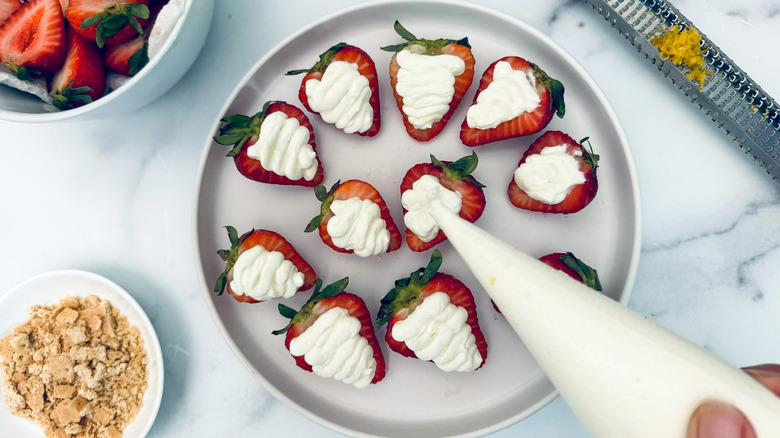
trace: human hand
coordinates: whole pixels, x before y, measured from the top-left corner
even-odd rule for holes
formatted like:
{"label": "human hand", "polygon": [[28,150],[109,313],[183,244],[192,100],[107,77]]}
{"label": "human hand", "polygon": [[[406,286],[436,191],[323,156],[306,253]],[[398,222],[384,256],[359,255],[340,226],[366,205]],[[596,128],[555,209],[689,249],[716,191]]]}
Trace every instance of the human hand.
{"label": "human hand", "polygon": [[[757,438],[755,431],[746,417],[737,409],[732,406],[716,402],[705,402],[692,414],[687,433],[687,438]],[[743,369],[749,375],[780,397],[780,365],[772,364],[766,364]]]}

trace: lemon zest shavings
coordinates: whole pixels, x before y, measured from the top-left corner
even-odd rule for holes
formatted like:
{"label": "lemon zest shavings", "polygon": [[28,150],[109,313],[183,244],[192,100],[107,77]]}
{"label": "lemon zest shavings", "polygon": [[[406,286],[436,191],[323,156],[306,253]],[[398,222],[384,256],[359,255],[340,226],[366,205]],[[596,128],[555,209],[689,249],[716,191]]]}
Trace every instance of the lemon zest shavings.
{"label": "lemon zest shavings", "polygon": [[706,62],[704,58],[704,53],[701,47],[702,36],[696,29],[692,28],[681,29],[680,25],[675,25],[661,32],[652,38],[650,42],[654,46],[659,50],[659,57],[664,60],[668,60],[677,67],[681,68],[689,79],[698,84],[700,90],[702,90],[707,78],[714,74],[706,68]]}

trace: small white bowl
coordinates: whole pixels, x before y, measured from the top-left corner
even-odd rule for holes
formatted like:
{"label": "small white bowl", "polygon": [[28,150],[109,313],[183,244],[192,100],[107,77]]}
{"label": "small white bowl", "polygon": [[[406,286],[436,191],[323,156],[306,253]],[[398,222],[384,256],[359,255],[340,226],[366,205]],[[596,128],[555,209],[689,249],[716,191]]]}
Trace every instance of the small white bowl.
{"label": "small white bowl", "polygon": [[93,102],[77,108],[60,111],[36,97],[0,84],[0,119],[17,122],[34,123],[53,122],[66,120],[90,118],[103,118],[129,112],[145,106],[163,94],[182,78],[189,69],[205,44],[214,8],[214,0],[186,0],[181,16],[158,54],[137,74],[128,80],[124,85]]}
{"label": "small white bowl", "polygon": [[[106,300],[123,315],[127,318],[128,322],[139,329],[147,354],[148,386],[144,394],[143,403],[135,419],[123,432],[126,437],[145,437],[154,423],[162,400],[164,383],[164,365],[162,353],[156,331],[142,308],[128,292],[113,282],[99,275],[89,272],[77,270],[59,270],[38,275],[21,283],[0,297],[0,338],[4,337],[29,318],[28,309],[34,305],[52,305],[69,296],[82,298],[93,294]],[[13,415],[5,404],[0,401],[0,423],[3,437],[34,438],[42,436],[40,427],[25,419]]]}

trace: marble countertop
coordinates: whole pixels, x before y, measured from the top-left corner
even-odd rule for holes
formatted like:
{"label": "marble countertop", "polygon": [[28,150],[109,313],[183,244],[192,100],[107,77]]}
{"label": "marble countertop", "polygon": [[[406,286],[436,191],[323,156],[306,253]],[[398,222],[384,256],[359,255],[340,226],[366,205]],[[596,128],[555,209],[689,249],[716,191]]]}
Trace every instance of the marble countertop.
{"label": "marble countertop", "polygon": [[[166,94],[140,111],[106,120],[34,125],[0,121],[3,157],[0,161],[0,243],[0,292],[42,272],[66,268],[90,270],[114,280],[133,294],[157,328],[165,360],[165,397],[150,437],[342,436],[311,421],[272,396],[235,358],[210,317],[198,282],[193,255],[191,222],[193,195],[204,143],[223,103],[242,76],[261,56],[290,34],[334,10],[359,4],[361,0],[291,0],[286,2],[218,0],[207,44],[187,76]],[[629,307],[739,366],[780,361],[780,269],[780,188],[616,32],[584,2],[568,0],[538,2],[507,0],[476,0],[528,23],[552,38],[583,66],[609,98],[626,132],[637,167],[642,201],[642,253]],[[774,42],[780,41],[780,0],[676,0],[674,4],[775,99],[780,98],[780,54]],[[588,437],[564,401],[559,398],[531,417],[491,436]]]}

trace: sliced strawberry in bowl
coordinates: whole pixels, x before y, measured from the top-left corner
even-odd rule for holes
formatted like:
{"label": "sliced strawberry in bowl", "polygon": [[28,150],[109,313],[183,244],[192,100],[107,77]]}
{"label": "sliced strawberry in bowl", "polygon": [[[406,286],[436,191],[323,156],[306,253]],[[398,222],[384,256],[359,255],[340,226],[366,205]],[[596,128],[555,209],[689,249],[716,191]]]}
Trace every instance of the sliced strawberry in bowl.
{"label": "sliced strawberry in bowl", "polygon": [[374,61],[366,52],[359,48],[345,43],[338,43],[320,55],[319,61],[309,69],[287,71],[287,75],[305,74],[299,90],[299,99],[308,111],[319,114],[326,123],[332,124],[350,134],[355,133],[362,136],[372,137],[378,133],[381,125],[378,77]]}
{"label": "sliced strawberry in bowl", "polygon": [[400,231],[395,224],[384,200],[378,191],[369,183],[359,180],[350,180],[343,182],[336,182],[328,192],[323,185],[315,187],[315,196],[320,202],[320,213],[311,220],[305,229],[305,233],[318,230],[322,242],[338,252],[353,253],[362,257],[367,257],[391,252],[400,248],[402,241]]}
{"label": "sliced strawberry in bowl", "polygon": [[278,306],[281,314],[290,320],[287,326],[272,333],[276,335],[285,334],[285,345],[300,368],[326,378],[332,378],[352,385],[358,388],[363,388],[382,380],[386,373],[386,363],[373,326],[369,311],[363,299],[355,294],[344,292],[349,278],[345,278],[323,288],[321,280],[317,278],[313,294],[302,308],[297,311],[282,304]]}
{"label": "sliced strawberry in bowl", "polygon": [[317,152],[313,127],[308,118],[299,108],[284,102],[272,101],[266,103],[261,111],[250,117],[242,114],[229,115],[221,120],[226,123],[221,127],[219,135],[213,138],[218,144],[234,146],[226,156],[232,157],[239,172],[247,178],[263,183],[312,187],[321,183],[324,177],[324,171]]}
{"label": "sliced strawberry in bowl", "polygon": [[53,105],[61,110],[70,109],[90,103],[102,97],[105,89],[105,70],[100,53],[94,42],[90,41],[70,29],[68,35],[67,57],[62,67],[52,78],[50,82],[50,95],[53,99]]}
{"label": "sliced strawberry in bowl", "polygon": [[16,10],[20,8],[22,4],[22,0],[0,0],[0,25],[16,11]]}
{"label": "sliced strawberry in bowl", "polygon": [[106,68],[125,76],[133,76],[139,72],[149,61],[148,50],[148,44],[145,35],[138,35],[117,45],[105,47],[102,53],[102,58]]}
{"label": "sliced strawberry in bowl", "polygon": [[407,132],[413,138],[422,142],[428,141],[441,133],[473,81],[475,61],[467,37],[460,40],[441,39],[433,40],[417,38],[396,21],[394,27],[396,31],[406,42],[381,48],[386,51],[394,52],[389,67],[390,83]]}
{"label": "sliced strawberry in bowl", "polygon": [[419,163],[408,170],[403,178],[400,189],[406,228],[406,241],[410,249],[417,252],[422,252],[446,240],[446,236],[427,212],[432,198],[427,193],[432,190],[443,205],[464,219],[472,223],[481,217],[486,205],[486,199],[483,190],[484,186],[471,175],[477,168],[478,158],[475,152],[454,162],[448,161],[440,161],[431,155],[431,163]]}
{"label": "sliced strawberry in bowl", "polygon": [[508,195],[512,204],[518,208],[545,213],[570,214],[580,211],[595,198],[598,188],[598,183],[596,173],[599,157],[586,147],[587,138],[577,142],[568,135],[559,131],[547,131],[532,143],[519,162],[508,187]]}
{"label": "sliced strawberry in bowl", "polygon": [[0,25],[0,64],[14,74],[20,79],[27,80],[57,71],[63,64],[67,52],[65,24],[59,0],[35,0],[23,4]]}
{"label": "sliced strawberry in bowl", "polygon": [[248,303],[256,303],[277,298],[289,298],[299,291],[307,290],[314,285],[317,277],[315,271],[295,249],[291,243],[278,233],[268,230],[251,230],[239,236],[235,228],[231,226],[226,226],[231,246],[217,252],[225,263],[225,269],[215,282],[214,292],[221,295],[225,290],[239,302]]}
{"label": "sliced strawberry in bowl", "polygon": [[138,34],[143,34],[143,28],[150,16],[149,0],[70,0],[64,14],[72,27],[84,37],[95,42],[100,49],[105,45],[114,45],[119,44]]}
{"label": "sliced strawberry in bowl", "polygon": [[561,82],[551,77],[536,65],[516,56],[508,56],[500,59],[491,64],[483,75],[472,105],[469,109],[461,127],[460,138],[466,146],[476,146],[506,139],[530,135],[541,131],[549,124],[555,114],[562,119],[565,113],[564,88]]}
{"label": "sliced strawberry in bowl", "polygon": [[470,372],[479,368],[486,362],[488,345],[479,324],[474,298],[467,286],[453,276],[438,271],[442,262],[441,252],[435,249],[427,266],[411,273],[410,277],[397,280],[394,287],[381,301],[381,306],[377,316],[377,326],[387,325],[385,339],[391,349],[403,356],[431,361],[444,371]]}

